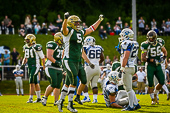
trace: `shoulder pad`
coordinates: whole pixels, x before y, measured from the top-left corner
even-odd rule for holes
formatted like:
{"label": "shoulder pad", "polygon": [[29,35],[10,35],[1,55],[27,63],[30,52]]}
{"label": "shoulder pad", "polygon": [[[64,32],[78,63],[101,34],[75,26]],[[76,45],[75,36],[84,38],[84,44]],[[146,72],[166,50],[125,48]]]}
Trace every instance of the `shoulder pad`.
{"label": "shoulder pad", "polygon": [[39,44],[34,44],[33,47],[36,51],[41,51],[42,50],[42,46]]}
{"label": "shoulder pad", "polygon": [[98,45],[95,45],[95,47],[99,48],[103,51],[101,52],[104,52],[104,48],[103,50],[102,46]]}
{"label": "shoulder pad", "polygon": [[146,41],[145,41],[141,43],[141,49],[142,51],[147,50],[147,49],[149,45],[150,44]]}
{"label": "shoulder pad", "polygon": [[157,38],[157,41],[163,45],[161,46],[165,46],[165,41],[161,38]]}
{"label": "shoulder pad", "polygon": [[49,41],[48,43],[47,41],[46,48],[49,49],[55,49],[57,45],[54,41]]}
{"label": "shoulder pad", "polygon": [[131,42],[132,41],[126,40],[125,41],[121,43],[121,47],[124,49],[127,49],[129,45]]}
{"label": "shoulder pad", "polygon": [[115,88],[116,90],[115,85],[110,84],[106,86],[106,90],[109,91],[110,94],[113,93],[117,92],[115,90]]}

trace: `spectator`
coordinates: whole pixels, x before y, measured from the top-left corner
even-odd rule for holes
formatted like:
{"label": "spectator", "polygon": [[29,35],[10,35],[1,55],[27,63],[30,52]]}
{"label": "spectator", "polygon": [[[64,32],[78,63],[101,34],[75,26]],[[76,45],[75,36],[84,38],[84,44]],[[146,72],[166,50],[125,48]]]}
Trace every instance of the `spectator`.
{"label": "spectator", "polygon": [[103,41],[105,37],[106,40],[107,39],[106,30],[104,30],[102,25],[101,24],[99,31],[99,36],[100,36]]}
{"label": "spectator", "polygon": [[25,19],[25,24],[26,28],[27,26],[31,21],[31,19],[30,15],[27,15]]}
{"label": "spectator", "polygon": [[115,35],[119,35],[121,31],[121,28],[116,24],[113,29],[115,30],[113,31],[117,34]]}
{"label": "spectator", "polygon": [[155,25],[153,25],[152,27],[152,31],[153,30],[158,34],[156,35],[160,35],[159,32],[159,31]]}
{"label": "spectator", "polygon": [[124,28],[129,28],[129,26],[127,22],[126,22],[124,26]]}
{"label": "spectator", "polygon": [[115,55],[113,58],[113,63],[116,61],[118,61],[118,57]]}
{"label": "spectator", "polygon": [[3,19],[5,26],[7,26],[8,25],[10,20],[6,14],[4,21]]}
{"label": "spectator", "polygon": [[110,64],[111,66],[111,59],[110,61],[109,56],[106,56],[105,63],[105,65]]}
{"label": "spectator", "polygon": [[58,26],[60,30],[61,29],[63,20],[61,18],[60,14],[58,14],[58,17],[56,21],[57,25],[57,28]]}
{"label": "spectator", "polygon": [[150,29],[147,23],[145,26],[144,33],[142,34],[146,35]]}
{"label": "spectator", "polygon": [[170,19],[168,18],[166,22],[167,23],[165,24],[170,26]]}
{"label": "spectator", "polygon": [[34,15],[33,18],[32,22],[33,28],[34,30],[35,26],[36,24],[37,26],[37,22],[36,15]]}
{"label": "spectator", "polygon": [[[9,65],[10,61],[10,56],[7,49],[6,51],[5,49],[4,59],[3,57],[4,65]],[[8,70],[9,72],[9,67],[7,68]]]}
{"label": "spectator", "polygon": [[53,34],[54,35],[57,31],[57,30],[60,28],[55,26],[51,23],[50,22],[49,29]]}
{"label": "spectator", "polygon": [[157,23],[154,18],[152,22],[151,20],[151,29],[154,29],[152,28],[157,27],[157,25],[156,27]]}
{"label": "spectator", "polygon": [[116,23],[120,28],[121,30],[123,28],[122,23],[121,17],[118,17],[118,21],[117,19]]}
{"label": "spectator", "polygon": [[88,29],[88,27],[85,22],[84,21],[82,25],[82,29],[84,29],[84,31],[87,27]]}
{"label": "spectator", "polygon": [[169,36],[170,34],[170,26],[168,25],[166,25],[165,32],[165,36]]}
{"label": "spectator", "polygon": [[12,25],[12,20],[10,20],[7,26],[9,34],[15,34],[14,31],[14,25]]}
{"label": "spectator", "polygon": [[34,29],[36,36],[41,28],[41,25],[40,27],[39,23],[37,23],[34,28]]}
{"label": "spectator", "polygon": [[145,25],[145,20],[143,20],[143,17],[140,17],[139,21],[138,19],[138,23],[139,29],[138,34],[139,36],[141,33],[141,36],[144,31],[145,27],[144,23]]}
{"label": "spectator", "polygon": [[44,34],[48,35],[47,30],[47,24],[46,23],[42,23],[42,27],[40,31],[42,33],[40,34]]}
{"label": "spectator", "polygon": [[26,29],[24,25],[25,24],[21,24],[19,30],[18,29],[19,35],[20,36],[21,36],[25,37],[26,33]]}
{"label": "spectator", "polygon": [[0,31],[1,33],[0,34],[6,34],[7,27],[6,26],[4,23],[4,21],[1,22]]}
{"label": "spectator", "polygon": [[17,65],[18,61],[17,60],[19,59],[20,55],[16,50],[16,48],[13,48],[13,52],[11,52],[12,65]]}
{"label": "spectator", "polygon": [[107,26],[106,30],[109,35],[111,35],[109,34],[113,32],[113,30],[111,29],[111,25],[109,24],[107,24]]}
{"label": "spectator", "polygon": [[137,76],[138,80],[137,81],[137,85],[139,93],[139,94],[143,94],[141,93],[145,94],[145,84],[146,78],[146,74],[143,70],[142,67],[139,67],[139,71],[137,71],[135,75]]}
{"label": "spectator", "polygon": [[167,23],[166,25],[165,20],[163,20],[161,26],[163,29],[164,30],[165,30]]}
{"label": "spectator", "polygon": [[32,30],[33,32],[33,27],[30,21],[26,27],[27,29],[27,34],[32,34],[33,33]]}

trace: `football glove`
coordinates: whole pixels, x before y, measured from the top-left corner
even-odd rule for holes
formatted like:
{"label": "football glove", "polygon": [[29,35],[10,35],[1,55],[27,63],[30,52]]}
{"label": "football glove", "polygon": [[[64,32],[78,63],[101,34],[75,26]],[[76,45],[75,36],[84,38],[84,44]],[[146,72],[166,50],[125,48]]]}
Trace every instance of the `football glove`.
{"label": "football glove", "polygon": [[95,67],[95,65],[90,62],[89,65],[93,70]]}
{"label": "football glove", "polygon": [[61,68],[62,66],[62,64],[56,60],[55,62],[56,66]]}
{"label": "football glove", "polygon": [[22,64],[20,68],[23,69],[25,68],[25,64],[23,64],[23,66]]}
{"label": "football glove", "polygon": [[68,19],[69,15],[70,17],[69,12],[66,12],[64,15],[64,19]]}
{"label": "football glove", "polygon": [[125,71],[125,67],[121,67],[119,72],[118,77],[121,78],[122,77],[122,73],[124,73],[125,75],[124,69]]}
{"label": "football glove", "polygon": [[156,59],[154,59],[153,63],[157,64],[156,65],[156,66],[160,64],[160,63],[161,62]]}
{"label": "football glove", "polygon": [[104,17],[104,15],[100,14],[99,19],[101,21],[103,21]]}

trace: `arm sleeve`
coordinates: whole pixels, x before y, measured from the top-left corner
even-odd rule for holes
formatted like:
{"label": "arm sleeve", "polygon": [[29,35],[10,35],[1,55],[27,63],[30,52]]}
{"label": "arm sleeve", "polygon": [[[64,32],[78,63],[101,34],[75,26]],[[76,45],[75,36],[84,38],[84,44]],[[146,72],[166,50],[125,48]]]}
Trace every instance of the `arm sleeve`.
{"label": "arm sleeve", "polygon": [[44,57],[43,51],[41,50],[42,51],[37,51],[37,52],[41,59],[45,58]]}

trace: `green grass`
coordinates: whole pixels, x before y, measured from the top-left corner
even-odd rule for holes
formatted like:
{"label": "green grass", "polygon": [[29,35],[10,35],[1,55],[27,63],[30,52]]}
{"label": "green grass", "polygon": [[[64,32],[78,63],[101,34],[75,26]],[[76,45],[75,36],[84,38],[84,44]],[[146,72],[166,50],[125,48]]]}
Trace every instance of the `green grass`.
{"label": "green grass", "polygon": [[[98,34],[98,31],[96,31],[90,34],[94,37],[95,37],[96,40],[96,44],[100,45],[104,48],[104,52],[105,56],[108,55],[112,61],[114,55],[120,56],[119,55],[119,53],[115,50],[115,46],[119,45],[118,44],[118,37],[120,36],[116,35],[112,36],[108,35],[108,39],[103,41],[103,39],[102,41]],[[13,47],[14,49],[14,46],[21,55],[23,58],[23,50],[22,48],[24,44],[24,38],[20,36],[20,38],[17,34],[15,35],[0,35],[0,46],[5,46],[3,45],[10,47],[11,52]],[[43,51],[45,55],[46,53],[46,43],[51,40],[53,40],[53,36],[51,35],[41,35],[40,34],[36,35],[37,39],[36,38],[37,43],[41,44],[43,47]],[[168,46],[170,42],[169,37],[170,39],[170,37],[162,36],[161,36],[165,41],[166,45],[165,46],[167,49],[167,51],[170,51],[170,46]],[[138,35],[137,40],[139,44],[145,40],[146,40],[146,36],[139,36]],[[140,53],[141,52],[139,48],[139,54],[138,53],[139,59],[141,54]],[[170,57],[169,53],[168,56],[169,57]]]}
{"label": "green grass", "polygon": [[[40,103],[26,103],[29,97],[28,95],[23,96],[9,95],[2,95],[4,96],[0,96],[0,113],[41,113],[54,113],[58,112],[58,111],[57,107],[53,106],[54,101],[53,96],[49,96],[47,103],[47,106],[44,106]],[[138,110],[134,111],[135,112],[152,113],[156,113],[160,112],[161,113],[165,113],[170,111],[170,101],[166,101],[166,95],[161,94],[159,95],[160,101],[159,100],[160,104],[158,105],[151,105],[150,97],[147,93],[147,95],[137,95],[137,98],[140,99],[140,102],[139,102],[142,108]],[[98,95],[98,104],[92,104],[91,102],[87,103],[85,103],[82,105],[75,103],[74,107],[78,110],[79,113],[119,113],[121,112],[121,109],[113,108],[106,108],[103,95]],[[64,113],[69,113],[69,112],[66,107],[67,107],[68,101],[66,96],[66,100],[65,100],[63,109]],[[91,100],[93,99],[92,95],[90,95]],[[35,100],[36,96],[33,96],[34,100]],[[81,96],[81,99],[83,99],[83,96]],[[132,110],[131,112],[133,112]]]}

